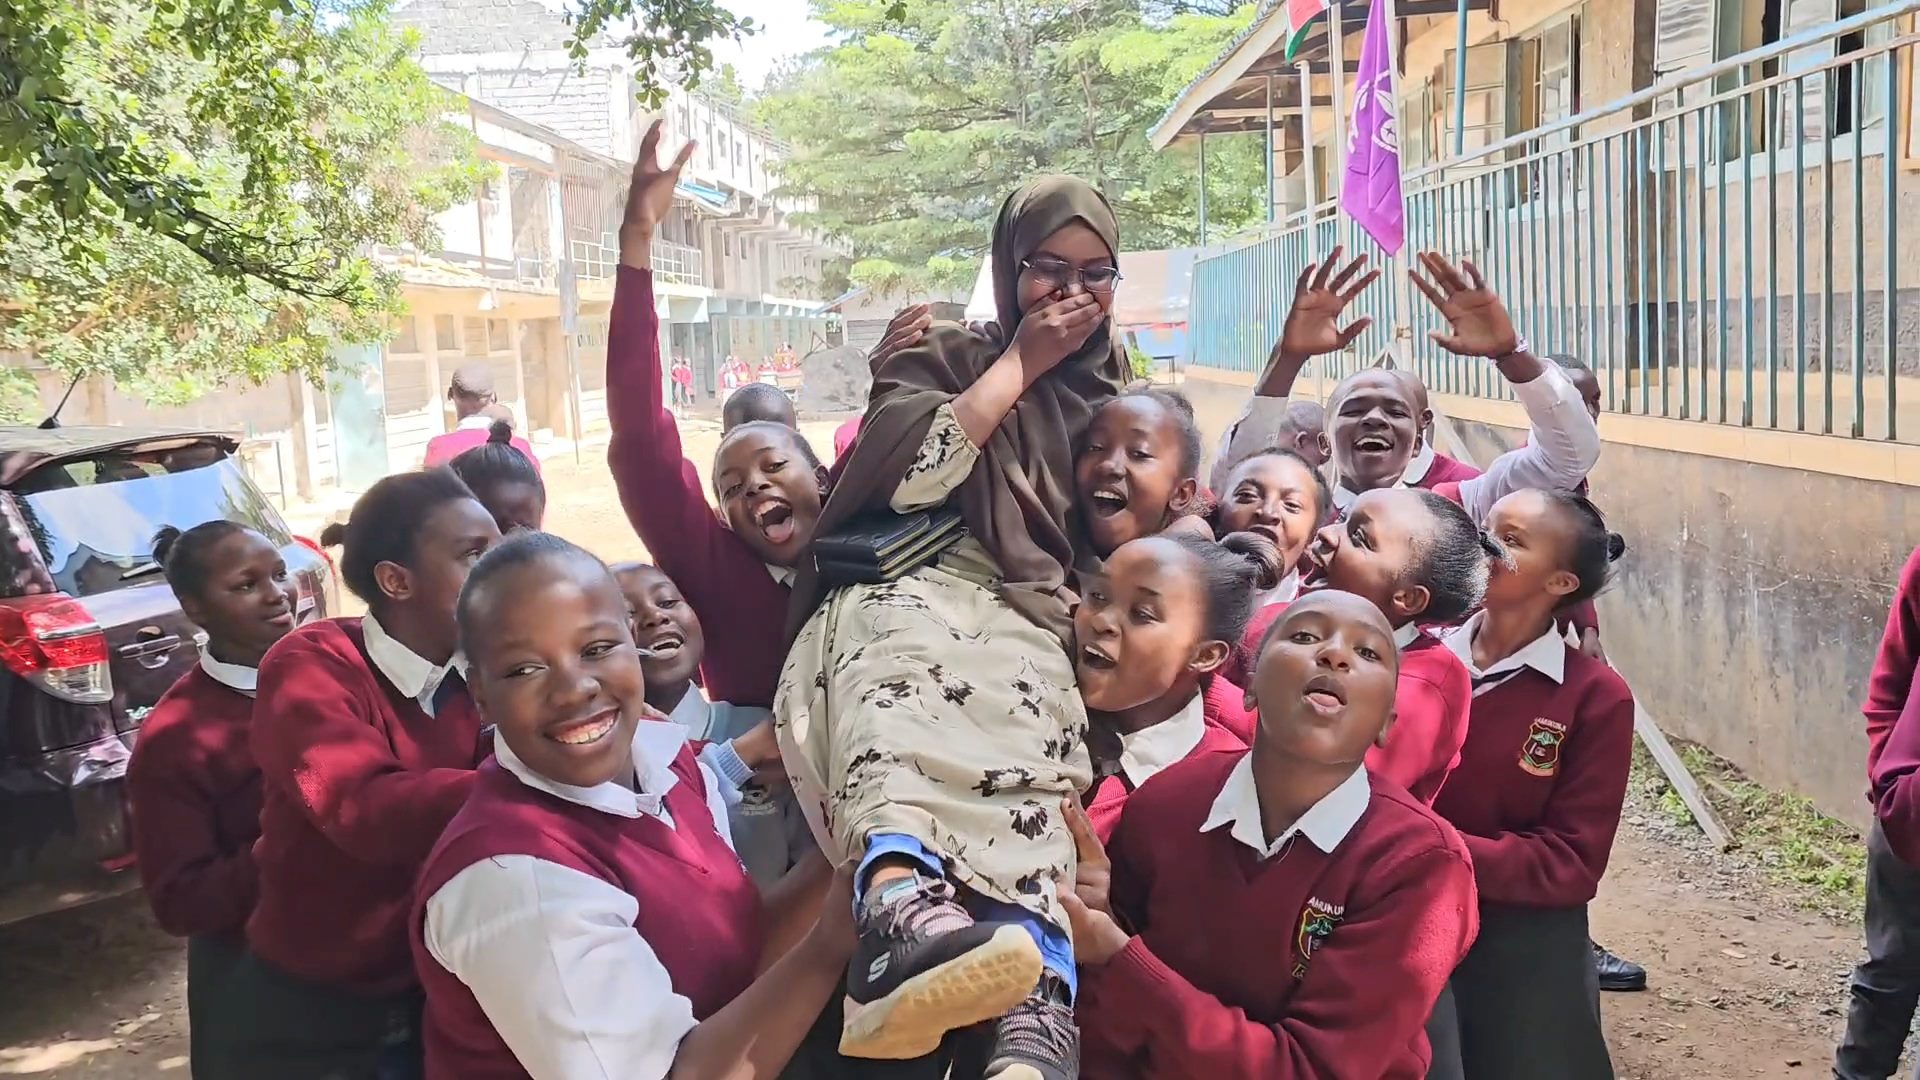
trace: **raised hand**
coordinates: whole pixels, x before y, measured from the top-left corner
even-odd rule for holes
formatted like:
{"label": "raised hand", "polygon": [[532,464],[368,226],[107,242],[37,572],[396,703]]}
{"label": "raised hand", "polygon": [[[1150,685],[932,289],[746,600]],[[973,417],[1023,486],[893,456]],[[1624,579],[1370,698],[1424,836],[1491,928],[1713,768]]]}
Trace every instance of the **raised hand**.
{"label": "raised hand", "polygon": [[1519,336],[1501,300],[1487,285],[1481,273],[1473,263],[1463,260],[1458,268],[1436,252],[1427,251],[1419,254],[1418,259],[1427,276],[1410,269],[1409,274],[1414,284],[1448,321],[1452,333],[1433,331],[1429,335],[1436,344],[1457,355],[1496,358],[1512,355],[1520,346]]}
{"label": "raised hand", "polygon": [[664,122],[655,120],[643,138],[633,170],[620,235],[621,258],[624,264],[641,269],[650,268],[650,245],[659,225],[671,209],[674,189],[682,171],[695,149],[693,142],[684,143],[669,165],[662,167],[657,158]]}
{"label": "raised hand", "polygon": [[1380,270],[1364,271],[1369,257],[1363,254],[1341,268],[1344,248],[1336,245],[1324,263],[1307,265],[1297,279],[1295,295],[1274,354],[1276,360],[1282,356],[1300,360],[1345,348],[1370,327],[1373,319],[1364,315],[1342,328],[1339,322],[1347,307],[1380,277]]}
{"label": "raised hand", "polygon": [[902,310],[889,322],[879,343],[870,351],[869,358],[870,371],[877,372],[882,364],[894,354],[918,344],[924,337],[931,324],[930,306],[926,304],[917,304]]}

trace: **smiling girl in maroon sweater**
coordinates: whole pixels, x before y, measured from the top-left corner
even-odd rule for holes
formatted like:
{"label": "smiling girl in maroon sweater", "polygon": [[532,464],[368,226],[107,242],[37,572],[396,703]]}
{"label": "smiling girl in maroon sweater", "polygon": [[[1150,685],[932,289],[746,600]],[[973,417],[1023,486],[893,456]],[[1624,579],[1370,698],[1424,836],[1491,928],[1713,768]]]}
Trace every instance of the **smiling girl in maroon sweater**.
{"label": "smiling girl in maroon sweater", "polygon": [[[1216,543],[1189,536],[1164,535],[1134,540],[1114,551],[1099,576],[1088,578],[1075,617],[1075,675],[1090,718],[1088,741],[1095,767],[1095,782],[1082,797],[1096,832],[1103,840],[1112,834],[1129,794],[1153,775],[1178,761],[1215,751],[1243,750],[1246,744],[1221,724],[1216,696],[1202,689],[1224,679],[1217,674],[1236,646],[1250,611],[1255,588],[1279,578],[1278,549],[1264,536],[1241,532]],[[1237,690],[1224,697],[1238,710]]]}
{"label": "smiling girl in maroon sweater", "polygon": [[1226,476],[1214,516],[1214,530],[1220,537],[1247,530],[1267,536],[1279,549],[1284,570],[1281,580],[1273,586],[1255,594],[1255,613],[1274,603],[1290,602],[1299,593],[1302,572],[1307,569],[1305,553],[1333,509],[1331,490],[1317,467],[1293,450],[1271,447],[1258,450],[1234,466]]}
{"label": "smiling girl in maroon sweater", "polygon": [[716,455],[712,482],[720,505],[717,516],[693,462],[684,458],[676,420],[665,399],[651,265],[651,242],[659,222],[672,207],[674,185],[694,146],[688,142],[670,166],[660,167],[657,156],[662,124],[656,121],[642,141],[620,236],[621,259],[610,317],[606,379],[611,438],[607,458],[625,513],[656,564],[679,585],[710,631],[710,647],[701,669],[709,696],[741,705],[770,706],[786,653],[784,628],[794,570],[811,541],[828,475],[803,436],[791,428],[767,422],[748,422],[727,433]]}
{"label": "smiling girl in maroon sweater", "polygon": [[242,930],[257,893],[252,845],[259,832],[261,781],[248,738],[259,664],[266,651],[293,628],[299,593],[276,546],[261,534],[231,521],[215,520],[184,531],[167,527],[155,537],[153,552],[187,617],[207,635],[198,663],[164,694],[142,725],[127,773],[139,873],[157,923],[167,932],[188,938],[188,1007],[193,1060],[211,1063],[218,1053],[213,1044],[230,1024],[221,983],[241,949]]}
{"label": "smiling girl in maroon sweater", "polygon": [[419,990],[406,937],[411,887],[426,854],[473,786],[473,770],[486,750],[456,652],[454,604],[470,567],[500,536],[492,517],[451,471],[436,470],[386,477],[357,501],[343,533],[342,579],[370,609],[364,619],[330,619],[298,629],[275,646],[262,661],[251,739],[265,781],[260,837],[254,848],[260,897],[246,928],[249,953],[234,976],[245,1014],[237,1020],[236,1076],[359,1078],[418,1068],[417,1017]]}
{"label": "smiling girl in maroon sweater", "polygon": [[1362,759],[1387,731],[1394,700],[1396,649],[1380,610],[1360,597],[1324,589],[1294,602],[1260,648],[1253,679],[1261,726],[1251,752],[1198,756],[1170,767],[1134,793],[1111,842],[1110,896],[1101,896],[1103,858],[1083,858],[1077,892],[1064,895],[1084,976],[1078,1013],[1084,1032],[1084,1078],[1210,1077],[1423,1077],[1430,1057],[1423,1025],[1436,997],[1475,934],[1474,887],[1466,852],[1454,831],[1393,781],[1369,774]]}
{"label": "smiling girl in maroon sweater", "polygon": [[1463,834],[1472,859],[1481,903],[1482,934],[1452,980],[1460,1027],[1461,1075],[1481,1080],[1551,1076],[1579,1080],[1613,1076],[1601,1023],[1586,913],[1608,861],[1624,798],[1632,747],[1634,706],[1628,686],[1610,668],[1567,645],[1554,622],[1556,609],[1594,596],[1607,580],[1611,542],[1600,513],[1580,495],[1530,490],[1511,494],[1495,505],[1488,525],[1510,554],[1495,568],[1482,611],[1445,639],[1475,679],[1472,718],[1460,765],[1434,807]]}
{"label": "smiling girl in maroon sweater", "polygon": [[426,989],[425,1060],[429,1080],[612,1076],[651,1080],[674,1076],[774,1077],[782,1070],[839,982],[853,945],[850,879],[824,908],[827,863],[817,854],[761,897],[735,853],[719,777],[695,759],[682,730],[646,704],[646,679],[622,590],[604,563],[551,534],[521,534],[480,561],[460,598],[460,626],[477,701],[495,727],[495,759],[482,766],[472,793],[425,861],[412,920],[413,956]]}

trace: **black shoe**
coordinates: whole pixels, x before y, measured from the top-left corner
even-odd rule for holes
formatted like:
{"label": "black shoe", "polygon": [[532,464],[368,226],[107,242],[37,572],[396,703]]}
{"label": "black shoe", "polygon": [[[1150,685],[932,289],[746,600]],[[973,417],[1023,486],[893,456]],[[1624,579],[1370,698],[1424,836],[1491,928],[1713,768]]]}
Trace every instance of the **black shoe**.
{"label": "black shoe", "polygon": [[1080,1057],[1079,1036],[1065,986],[1057,976],[1048,974],[1034,991],[994,1024],[995,1036],[993,1053],[982,1080],[1075,1080],[1079,1074]]}
{"label": "black shoe", "polygon": [[1642,966],[1617,956],[1596,943],[1592,943],[1593,960],[1597,975],[1599,988],[1604,991],[1627,992],[1646,990],[1647,985],[1647,973]]}
{"label": "black shoe", "polygon": [[1020,1003],[1030,993],[1041,975],[1042,959],[1031,933],[1016,924],[976,923],[955,900],[952,886],[943,880],[918,878],[914,882],[869,890],[856,917],[858,940],[850,965],[840,1051],[850,1058],[909,1059],[936,1051],[947,1032],[996,1018]]}

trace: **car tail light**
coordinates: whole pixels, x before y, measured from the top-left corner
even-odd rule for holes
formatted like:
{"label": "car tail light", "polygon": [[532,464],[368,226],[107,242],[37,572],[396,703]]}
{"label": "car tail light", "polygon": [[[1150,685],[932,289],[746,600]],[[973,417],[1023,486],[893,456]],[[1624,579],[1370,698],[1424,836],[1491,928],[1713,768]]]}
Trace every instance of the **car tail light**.
{"label": "car tail light", "polygon": [[303,536],[296,535],[293,539],[299,544],[321,557],[330,571],[338,571],[334,560],[329,552],[316,540]]}
{"label": "car tail light", "polygon": [[99,704],[111,701],[112,687],[105,631],[77,600],[56,594],[0,601],[0,664],[62,700],[84,704]]}

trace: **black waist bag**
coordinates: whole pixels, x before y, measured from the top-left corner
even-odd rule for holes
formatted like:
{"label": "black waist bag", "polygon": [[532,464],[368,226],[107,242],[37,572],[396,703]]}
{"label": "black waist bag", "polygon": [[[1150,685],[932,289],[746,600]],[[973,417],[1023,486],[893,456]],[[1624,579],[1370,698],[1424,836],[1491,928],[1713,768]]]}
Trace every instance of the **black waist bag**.
{"label": "black waist bag", "polygon": [[887,583],[930,563],[966,532],[960,512],[944,507],[907,514],[885,513],[861,517],[832,534],[815,538],[812,551],[821,580],[829,586]]}

